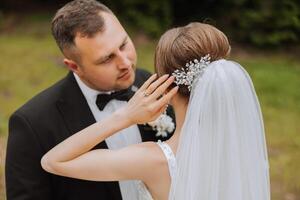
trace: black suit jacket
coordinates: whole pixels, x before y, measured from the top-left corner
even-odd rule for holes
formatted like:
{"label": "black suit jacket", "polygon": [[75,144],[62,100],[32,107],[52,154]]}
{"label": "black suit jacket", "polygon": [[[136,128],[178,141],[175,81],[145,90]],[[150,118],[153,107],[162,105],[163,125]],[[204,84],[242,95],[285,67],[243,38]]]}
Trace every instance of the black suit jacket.
{"label": "black suit jacket", "polygon": [[[51,87],[40,93],[15,112],[11,117],[9,123],[9,133],[7,146],[6,163],[5,171],[6,175],[7,200],[92,200],[122,200],[118,182],[97,182],[80,180],[53,175],[46,172],[41,168],[40,162],[41,158],[46,152],[66,138],[92,124],[96,122],[83,95],[72,73],[69,73],[66,77]],[[164,138],[155,138],[155,132],[148,126],[144,126],[138,125],[143,141],[152,141]],[[150,74],[147,71],[137,70],[136,75],[135,86],[140,87]],[[105,141],[96,146],[95,148],[107,148]]]}

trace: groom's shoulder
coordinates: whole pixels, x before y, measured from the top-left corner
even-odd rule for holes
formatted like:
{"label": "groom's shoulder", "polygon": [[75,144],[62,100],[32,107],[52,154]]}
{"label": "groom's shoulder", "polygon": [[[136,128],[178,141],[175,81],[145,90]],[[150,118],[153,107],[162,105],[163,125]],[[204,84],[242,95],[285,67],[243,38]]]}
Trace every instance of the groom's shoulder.
{"label": "groom's shoulder", "polygon": [[151,73],[150,72],[146,70],[141,68],[137,68],[136,71],[135,85],[139,86],[140,87],[151,75]]}
{"label": "groom's shoulder", "polygon": [[28,115],[26,114],[33,113],[44,113],[48,111],[49,110],[53,109],[57,100],[58,100],[61,95],[63,91],[62,91],[67,81],[67,77],[65,77],[59,80],[51,86],[43,90],[34,96],[30,99],[24,104],[15,111],[16,112],[22,113]]}
{"label": "groom's shoulder", "polygon": [[137,77],[147,79],[151,76],[151,72],[148,71],[148,70],[141,68],[137,68],[136,71],[136,75]]}

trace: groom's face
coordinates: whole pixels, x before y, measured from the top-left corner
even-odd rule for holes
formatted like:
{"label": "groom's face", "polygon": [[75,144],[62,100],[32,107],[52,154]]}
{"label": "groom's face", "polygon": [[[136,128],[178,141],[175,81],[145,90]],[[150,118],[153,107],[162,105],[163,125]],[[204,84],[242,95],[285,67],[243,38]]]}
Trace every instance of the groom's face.
{"label": "groom's face", "polygon": [[76,47],[80,56],[80,61],[76,63],[78,66],[77,70],[73,70],[81,79],[84,82],[89,86],[94,89],[102,91],[119,90],[127,88],[132,85],[135,78],[135,69],[137,58],[134,46],[131,40],[122,26],[114,15],[106,13],[102,13],[105,23],[104,31],[95,34],[92,38],[76,36],[75,41]]}

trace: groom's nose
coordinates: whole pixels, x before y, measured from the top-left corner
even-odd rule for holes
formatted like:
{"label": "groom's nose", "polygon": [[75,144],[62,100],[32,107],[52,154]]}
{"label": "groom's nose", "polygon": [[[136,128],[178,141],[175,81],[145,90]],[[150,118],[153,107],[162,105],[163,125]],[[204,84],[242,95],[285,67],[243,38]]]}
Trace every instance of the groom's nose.
{"label": "groom's nose", "polygon": [[119,69],[121,69],[130,68],[132,64],[131,60],[128,57],[126,53],[127,52],[119,52],[119,55],[117,61],[117,65]]}

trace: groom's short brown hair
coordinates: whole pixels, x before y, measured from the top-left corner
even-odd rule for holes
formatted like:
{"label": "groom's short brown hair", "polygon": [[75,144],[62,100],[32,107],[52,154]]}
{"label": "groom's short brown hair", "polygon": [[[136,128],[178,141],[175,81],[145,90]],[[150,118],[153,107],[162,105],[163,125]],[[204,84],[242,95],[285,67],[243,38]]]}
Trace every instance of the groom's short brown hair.
{"label": "groom's short brown hair", "polygon": [[75,0],[68,3],[60,9],[57,12],[52,21],[52,33],[61,51],[68,57],[65,53],[75,47],[74,40],[77,34],[79,34],[84,37],[92,37],[96,33],[100,32],[104,30],[104,20],[102,16],[101,17],[101,12],[113,13],[111,10],[101,3],[94,0]]}

